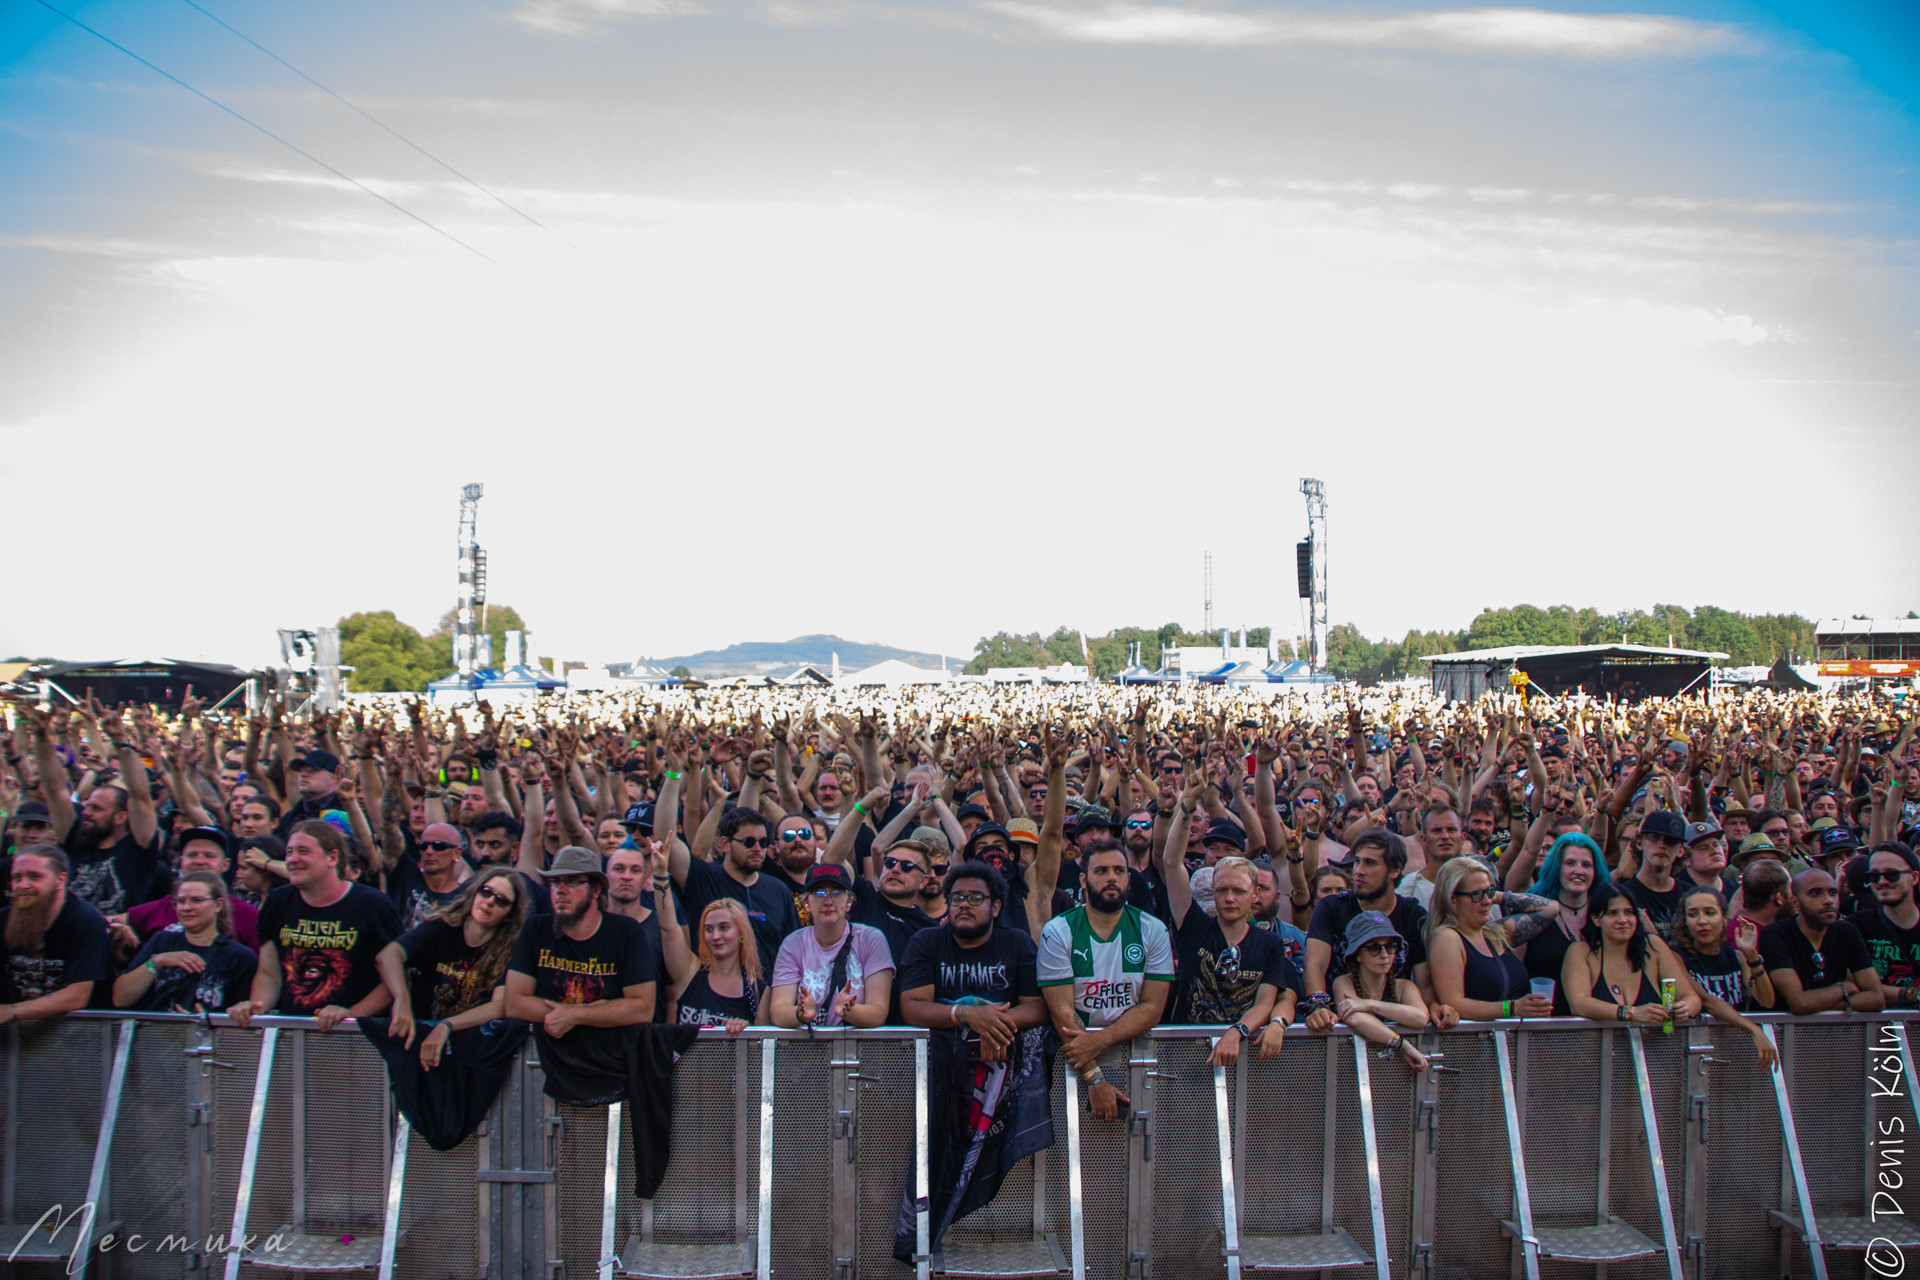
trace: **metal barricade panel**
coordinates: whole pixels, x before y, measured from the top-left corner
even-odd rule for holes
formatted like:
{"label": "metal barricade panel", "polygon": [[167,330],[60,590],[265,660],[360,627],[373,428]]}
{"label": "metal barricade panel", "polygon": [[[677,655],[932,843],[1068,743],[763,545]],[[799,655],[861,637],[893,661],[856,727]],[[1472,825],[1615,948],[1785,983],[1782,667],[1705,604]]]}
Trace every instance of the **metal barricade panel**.
{"label": "metal barricade panel", "polygon": [[142,1237],[136,1249],[116,1250],[111,1263],[115,1280],[179,1280],[187,1268],[187,1252],[177,1245],[190,1240],[192,1249],[204,1249],[204,1227],[190,1223],[186,1194],[192,1150],[203,1138],[205,1126],[188,1127],[189,1074],[202,1071],[199,1059],[185,1054],[197,1039],[196,1029],[188,1023],[161,1022],[141,1024],[134,1040],[112,1154],[111,1216],[124,1221],[127,1234]]}
{"label": "metal barricade panel", "polygon": [[[224,1240],[230,1227],[246,1139],[261,1038],[258,1030],[224,1028],[216,1030],[214,1057],[232,1068],[216,1068],[213,1082],[214,1165],[210,1215],[213,1232]],[[291,1160],[292,1092],[292,1053],[284,1038],[275,1055],[266,1118],[260,1141],[260,1156],[252,1188],[248,1230],[262,1240],[279,1225],[292,1219],[293,1173]]]}
{"label": "metal barricade panel", "polygon": [[[393,1139],[385,1117],[389,1087],[384,1061],[357,1030],[349,1027],[329,1033],[307,1032],[305,1036],[305,1174],[307,1221],[311,1232],[374,1235],[381,1227],[386,1171]],[[291,1149],[262,1148],[262,1161],[291,1158]],[[288,1046],[292,1060],[300,1047],[297,1039]],[[282,1223],[261,1222],[268,1231]]]}
{"label": "metal barricade panel", "polygon": [[[1297,1035],[1288,1038],[1278,1064],[1249,1063],[1244,1121],[1236,1116],[1235,1132],[1245,1144],[1241,1216],[1243,1236],[1316,1234],[1321,1230],[1324,1135],[1327,1106],[1338,1101],[1327,1094],[1327,1043],[1323,1038]],[[1210,1219],[1220,1220],[1217,1153],[1210,1186],[1213,1202]],[[1177,1140],[1204,1144],[1209,1128]],[[1359,1145],[1357,1103],[1352,1114],[1354,1142]],[[1234,1081],[1229,1079],[1230,1110],[1235,1097]]]}
{"label": "metal barricade panel", "polygon": [[776,1061],[773,1168],[772,1266],[776,1274],[792,1277],[830,1277],[833,1273],[831,1162],[835,1157],[829,1077],[837,1043],[830,1037],[782,1041]]}
{"label": "metal barricade panel", "polygon": [[481,1137],[471,1136],[451,1152],[437,1152],[416,1133],[409,1142],[401,1221],[405,1235],[396,1255],[396,1274],[404,1280],[469,1280],[479,1274],[479,1243],[486,1229],[478,1218],[476,1183]]}
{"label": "metal barricade panel", "polygon": [[[1158,1060],[1154,1105],[1154,1275],[1164,1277],[1223,1275],[1221,1181],[1212,1070],[1206,1061],[1212,1049],[1208,1038],[1154,1038],[1151,1042]],[[1246,1062],[1248,1092],[1284,1092],[1296,1078],[1299,1056],[1313,1046],[1304,1038],[1288,1041],[1278,1062]],[[1248,1146],[1242,1163],[1266,1162],[1277,1152],[1253,1128],[1235,1124]],[[1237,1069],[1227,1070],[1230,1118],[1239,1120],[1233,1108]]]}
{"label": "metal barricade panel", "polygon": [[[549,1256],[564,1260],[567,1277],[576,1278],[597,1275],[602,1228],[605,1149],[608,1108],[557,1105],[562,1124],[556,1150],[554,1194],[558,1197],[558,1241],[548,1241]],[[631,1131],[622,1131],[622,1164],[630,1164],[631,1154],[626,1148]],[[623,1113],[623,1130],[628,1123]]]}
{"label": "metal barricade panel", "polygon": [[[1086,1112],[1086,1086],[1077,1088],[1081,1113],[1083,1217],[1089,1277],[1120,1277],[1126,1274],[1129,1170],[1128,1165],[1129,1130],[1128,1121],[1096,1122]],[[1069,1251],[1069,1197],[1067,1148],[1066,1091],[1061,1081],[1063,1059],[1057,1059],[1052,1095],[1056,1142],[1047,1162],[1047,1208],[1050,1228],[1057,1233],[1063,1255]],[[1128,1080],[1130,1044],[1122,1042],[1102,1055],[1098,1064],[1109,1082]],[[1161,1130],[1156,1123],[1154,1150],[1158,1158]]]}
{"label": "metal barricade panel", "polygon": [[1512,1216],[1511,1168],[1503,1135],[1503,1106],[1493,1045],[1485,1030],[1442,1034],[1440,1042],[1447,1066],[1459,1072],[1442,1076],[1436,1144],[1437,1167],[1434,1276],[1454,1280],[1483,1280],[1508,1273],[1510,1249],[1499,1220]]}
{"label": "metal barricade panel", "polygon": [[[1596,1215],[1602,1137],[1597,1124],[1607,1055],[1612,1055],[1613,1125],[1617,1133],[1624,1119],[1632,1119],[1637,1132],[1639,1113],[1632,1088],[1633,1072],[1623,1044],[1615,1046],[1616,1034],[1600,1028],[1534,1031],[1523,1028],[1513,1037],[1517,1095],[1523,1109],[1524,1150],[1534,1222],[1539,1225],[1593,1225]],[[1458,1039],[1446,1041],[1449,1065]],[[1629,1089],[1620,1093],[1623,1079]]]}
{"label": "metal barricade panel", "polygon": [[[1637,1081],[1626,1031],[1606,1031],[1614,1056],[1612,1076],[1609,1212],[1622,1218],[1656,1245],[1663,1245],[1663,1233],[1646,1141]],[[1654,1026],[1643,1031],[1647,1068],[1676,1229],[1681,1217],[1682,1170],[1685,1158],[1685,1085],[1686,1031],[1678,1025],[1671,1035]],[[1662,1254],[1610,1264],[1608,1275],[1626,1280],[1666,1280],[1669,1265]],[[1544,1089],[1552,1084],[1536,1075]]]}
{"label": "metal barricade panel", "polygon": [[[752,1207],[758,1188],[757,1141],[758,1086],[761,1039],[744,1037],[736,1041],[698,1040],[679,1061],[675,1069],[672,1159],[665,1179],[650,1208],[650,1228],[654,1241],[670,1244],[722,1244],[742,1238],[737,1231],[737,1204],[744,1200],[747,1232],[753,1229]],[[630,1123],[623,1118],[619,1211],[615,1236],[616,1248],[643,1232],[643,1205],[634,1194]],[[736,1140],[743,1127],[750,1139],[743,1149]],[[736,1089],[737,1080],[747,1083],[744,1092]]]}
{"label": "metal barricade panel", "polygon": [[1714,1026],[1711,1041],[1717,1063],[1710,1068],[1706,1153],[1709,1208],[1704,1246],[1707,1275],[1760,1276],[1776,1272],[1779,1239],[1767,1216],[1769,1210],[1781,1207],[1782,1151],[1780,1130],[1770,1077],[1758,1064],[1752,1038],[1730,1027]]}
{"label": "metal barricade panel", "polygon": [[116,1025],[109,1021],[58,1020],[22,1023],[18,1094],[22,1126],[17,1154],[16,1220],[30,1224],[56,1204],[68,1213],[84,1204]]}
{"label": "metal barricade panel", "polygon": [[913,1176],[915,1145],[915,1075],[913,1039],[897,1038],[861,1042],[858,1080],[856,1174],[859,1191],[857,1272],[868,1277],[894,1277],[903,1270],[892,1254],[896,1224],[902,1198]]}
{"label": "metal barricade panel", "polygon": [[[1405,1274],[1411,1225],[1413,1151],[1412,1146],[1414,1081],[1400,1054],[1369,1044],[1370,1074],[1387,1240],[1392,1275]],[[1336,1147],[1335,1223],[1345,1228],[1370,1256],[1373,1251],[1368,1184],[1361,1113],[1351,1047],[1343,1037],[1339,1047],[1340,1074],[1338,1099],[1341,1135]]]}

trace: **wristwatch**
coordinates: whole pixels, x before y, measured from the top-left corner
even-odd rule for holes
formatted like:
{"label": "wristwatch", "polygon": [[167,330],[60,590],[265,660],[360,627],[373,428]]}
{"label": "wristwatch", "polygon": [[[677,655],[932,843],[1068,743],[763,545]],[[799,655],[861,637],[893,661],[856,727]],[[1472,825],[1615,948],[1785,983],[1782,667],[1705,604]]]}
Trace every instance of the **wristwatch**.
{"label": "wristwatch", "polygon": [[1235,1024],[1233,1029],[1239,1032],[1243,1040],[1247,1040],[1252,1038],[1252,1033],[1243,1021]]}

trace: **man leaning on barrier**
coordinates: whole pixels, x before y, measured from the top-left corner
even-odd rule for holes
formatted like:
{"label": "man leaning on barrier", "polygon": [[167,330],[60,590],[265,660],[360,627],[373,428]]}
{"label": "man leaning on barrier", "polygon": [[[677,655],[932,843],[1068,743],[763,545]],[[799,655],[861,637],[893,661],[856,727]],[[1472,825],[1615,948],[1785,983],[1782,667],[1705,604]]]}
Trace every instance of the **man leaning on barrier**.
{"label": "man leaning on barrier", "polygon": [[1115,1120],[1130,1099],[1105,1079],[1097,1063],[1100,1053],[1146,1032],[1161,1021],[1175,973],[1167,926],[1125,901],[1133,870],[1123,847],[1114,841],[1099,848],[1085,860],[1084,904],[1048,922],[1042,931],[1037,961],[1039,983],[1064,1052],[1077,1074],[1088,1082],[1088,1104],[1094,1119]]}
{"label": "man leaning on barrier", "polygon": [[227,1011],[242,1028],[254,1016],[273,1011],[283,1015],[315,1018],[319,1030],[330,1031],[345,1019],[380,1013],[391,1001],[377,969],[376,955],[400,933],[398,912],[384,893],[346,878],[352,839],[326,821],[310,820],[293,827],[285,849],[289,883],[269,894],[259,913],[260,956],[250,998]]}
{"label": "man leaning on barrier", "polygon": [[88,1007],[109,1007],[97,996],[109,975],[109,942],[105,920],[95,908],[67,891],[69,866],[65,852],[55,845],[43,844],[25,847],[15,854],[10,872],[11,904],[0,912],[0,936],[3,940],[8,1003],[0,1006],[0,1023],[56,1016]]}

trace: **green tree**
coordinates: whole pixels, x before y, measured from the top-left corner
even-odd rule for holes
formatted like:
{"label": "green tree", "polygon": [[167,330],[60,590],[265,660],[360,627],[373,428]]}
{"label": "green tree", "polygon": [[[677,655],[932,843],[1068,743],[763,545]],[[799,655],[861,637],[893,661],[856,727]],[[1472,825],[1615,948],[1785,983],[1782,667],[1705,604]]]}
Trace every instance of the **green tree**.
{"label": "green tree", "polygon": [[451,661],[440,662],[434,644],[411,626],[399,620],[391,610],[353,614],[339,620],[342,664],[353,668],[348,674],[348,689],[358,692],[399,692],[424,690],[428,683],[452,671]]}
{"label": "green tree", "polygon": [[692,673],[688,667],[683,664],[672,668],[669,674],[674,677],[683,680],[687,680],[692,678]]}
{"label": "green tree", "polygon": [[984,675],[990,667],[1040,666],[1051,664],[1044,643],[1039,633],[1015,634],[1003,631],[989,637],[984,637],[976,644],[976,652],[965,668],[965,674]]}

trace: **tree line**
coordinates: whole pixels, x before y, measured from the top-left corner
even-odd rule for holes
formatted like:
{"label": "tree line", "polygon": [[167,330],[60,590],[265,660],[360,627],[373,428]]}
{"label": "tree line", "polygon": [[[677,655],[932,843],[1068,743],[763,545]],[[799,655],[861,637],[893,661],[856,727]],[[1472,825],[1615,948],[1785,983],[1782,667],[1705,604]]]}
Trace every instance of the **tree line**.
{"label": "tree line", "polygon": [[[453,641],[456,611],[450,609],[442,616],[436,628],[424,635],[389,610],[356,613],[339,619],[342,664],[353,669],[347,673],[348,687],[354,692],[399,692],[424,690],[428,684],[454,672]],[[484,633],[492,637],[493,664],[497,667],[505,664],[507,631],[527,629],[515,609],[492,604],[487,609]]]}
{"label": "tree line", "polygon": [[[1804,661],[1814,650],[1814,622],[1795,614],[1742,614],[1706,605],[1691,610],[1674,604],[1609,613],[1591,607],[1521,605],[1484,608],[1464,630],[1409,631],[1401,638],[1368,639],[1350,622],[1329,627],[1328,668],[1339,676],[1369,684],[1427,674],[1424,656],[1507,645],[1566,645],[1619,643],[1675,647],[1728,653],[1729,665],[1769,665],[1782,656]],[[1218,645],[1220,636],[1187,631],[1175,622],[1153,629],[1127,626],[1096,637],[1062,626],[1049,635],[1001,632],[981,639],[965,671],[982,675],[991,667],[1091,664],[1095,677],[1109,678],[1125,668],[1130,645],[1140,643],[1142,665],[1157,670],[1165,647]],[[1271,633],[1265,627],[1247,632],[1247,644],[1265,647]],[[1292,640],[1302,657],[1311,649],[1304,636]],[[1279,656],[1290,659],[1293,652],[1283,645]]]}

